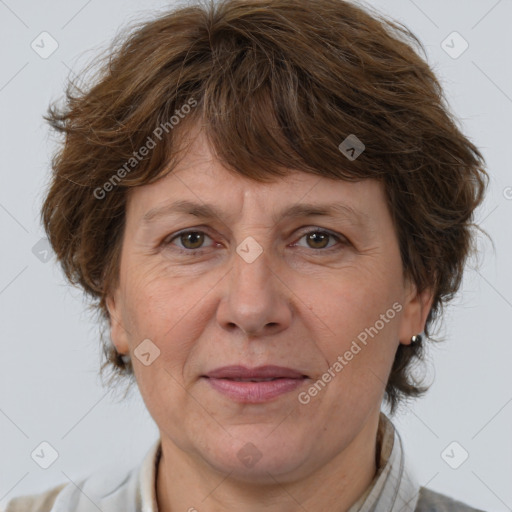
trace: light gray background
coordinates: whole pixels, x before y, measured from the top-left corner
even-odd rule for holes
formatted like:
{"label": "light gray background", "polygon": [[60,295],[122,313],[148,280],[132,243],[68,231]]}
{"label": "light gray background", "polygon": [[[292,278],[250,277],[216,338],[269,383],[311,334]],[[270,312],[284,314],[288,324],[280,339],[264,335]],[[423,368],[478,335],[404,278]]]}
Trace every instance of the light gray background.
{"label": "light gray background", "polygon": [[[150,12],[173,4],[156,0],[110,0],[68,1],[0,0],[0,96],[1,122],[0,255],[0,334],[1,352],[0,395],[0,505],[16,495],[43,490],[60,482],[74,481],[107,463],[130,467],[138,464],[158,434],[138,395],[123,403],[116,403],[102,386],[96,373],[99,365],[98,332],[94,319],[88,315],[80,291],[68,287],[53,259],[44,264],[31,250],[43,235],[38,216],[54,143],[41,117],[51,99],[60,98],[69,69],[80,70],[126,22],[147,17]],[[481,267],[468,270],[462,291],[448,310],[443,331],[448,341],[429,350],[430,378],[436,378],[427,397],[403,409],[395,420],[420,483],[486,510],[512,510],[512,388],[510,319],[512,315],[512,176],[510,165],[512,98],[511,34],[512,2],[491,0],[375,0],[368,3],[408,25],[428,48],[429,61],[441,79],[450,102],[467,135],[483,150],[492,178],[489,194],[477,218],[495,242],[495,250],[481,237]],[[41,441],[47,441],[60,452],[57,460],[47,471],[40,468],[29,455]],[[440,454],[454,440],[468,451],[469,457],[457,470],[449,467]],[[42,59],[30,46],[42,31],[48,31],[60,46],[48,59]],[[455,30],[469,43],[469,48],[455,60],[440,47],[443,40]]]}

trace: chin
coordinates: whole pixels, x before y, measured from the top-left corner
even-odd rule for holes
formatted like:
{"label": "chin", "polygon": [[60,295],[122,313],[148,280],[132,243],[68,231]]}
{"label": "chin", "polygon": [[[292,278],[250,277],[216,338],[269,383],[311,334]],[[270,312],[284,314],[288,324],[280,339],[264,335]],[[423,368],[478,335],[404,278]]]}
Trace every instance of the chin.
{"label": "chin", "polygon": [[250,436],[250,431],[255,432],[254,425],[251,430],[244,428],[243,436],[235,429],[231,429],[233,437],[228,444],[216,443],[214,449],[210,449],[207,454],[202,453],[202,458],[212,467],[224,475],[230,474],[230,478],[243,482],[275,485],[276,479],[281,482],[295,479],[302,474],[307,474],[307,464],[308,450],[304,439],[294,439],[291,435],[286,436],[284,432],[279,435],[269,434],[270,430],[267,428],[260,430],[259,435]]}

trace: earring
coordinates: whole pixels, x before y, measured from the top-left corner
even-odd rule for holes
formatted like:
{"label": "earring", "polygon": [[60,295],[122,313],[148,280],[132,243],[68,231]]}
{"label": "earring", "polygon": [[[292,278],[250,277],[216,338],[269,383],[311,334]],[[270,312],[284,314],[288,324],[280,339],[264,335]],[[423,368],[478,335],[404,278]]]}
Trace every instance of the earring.
{"label": "earring", "polygon": [[421,333],[417,335],[413,335],[411,338],[411,344],[420,343],[421,343],[422,339]]}

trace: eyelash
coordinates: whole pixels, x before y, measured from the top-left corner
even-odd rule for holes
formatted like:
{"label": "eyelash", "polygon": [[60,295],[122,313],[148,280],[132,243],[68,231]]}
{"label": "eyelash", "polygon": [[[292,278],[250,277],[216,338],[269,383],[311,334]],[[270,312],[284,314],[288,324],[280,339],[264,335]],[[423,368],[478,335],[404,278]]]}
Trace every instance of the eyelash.
{"label": "eyelash", "polygon": [[[348,241],[343,237],[327,230],[317,228],[302,233],[298,240],[298,241],[307,235],[315,233],[316,234],[323,234],[335,239],[340,244],[344,246],[348,245]],[[182,236],[190,233],[203,234],[212,239],[206,232],[198,229],[189,229],[177,233],[163,240],[162,245],[165,247],[172,245],[174,240],[178,239]],[[208,248],[187,249],[176,246],[174,250],[182,254],[202,255]],[[311,248],[314,252],[330,252],[334,250],[338,250],[335,245],[331,247],[317,249]],[[295,247],[296,242],[294,242]]]}

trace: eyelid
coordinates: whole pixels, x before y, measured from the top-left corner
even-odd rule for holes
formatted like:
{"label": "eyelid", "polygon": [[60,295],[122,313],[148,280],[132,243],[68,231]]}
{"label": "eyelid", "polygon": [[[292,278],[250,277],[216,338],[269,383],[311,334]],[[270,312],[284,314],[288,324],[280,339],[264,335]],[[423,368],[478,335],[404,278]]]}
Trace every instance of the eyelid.
{"label": "eyelid", "polygon": [[[321,233],[326,234],[335,239],[340,244],[345,245],[349,243],[348,239],[343,235],[328,229],[317,226],[307,226],[299,231],[297,241],[293,243],[294,247],[298,241],[306,235],[310,233]],[[323,249],[315,250],[318,252],[326,252],[336,247],[336,245]]]}
{"label": "eyelid", "polygon": [[[214,241],[212,237],[210,236],[205,228],[200,226],[196,228],[187,228],[183,230],[171,234],[165,237],[162,242],[163,246],[171,245],[175,239],[179,239],[183,235],[190,233],[199,233],[203,234],[207,237]],[[204,249],[204,246],[197,249],[188,249],[177,246],[178,250],[189,252],[191,253],[196,251],[200,251]]]}

